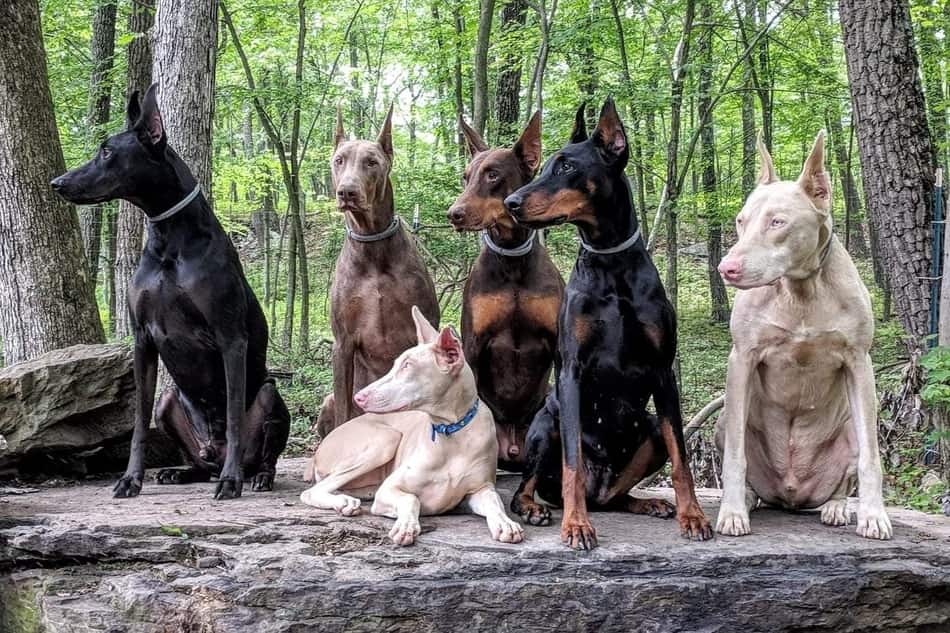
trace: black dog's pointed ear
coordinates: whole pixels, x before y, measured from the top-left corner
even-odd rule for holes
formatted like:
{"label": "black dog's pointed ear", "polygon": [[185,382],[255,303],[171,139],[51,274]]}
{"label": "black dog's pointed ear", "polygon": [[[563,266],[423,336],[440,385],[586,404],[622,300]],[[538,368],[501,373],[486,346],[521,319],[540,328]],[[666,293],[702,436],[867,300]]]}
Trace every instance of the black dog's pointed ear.
{"label": "black dog's pointed ear", "polygon": [[141,105],[141,115],[136,125],[136,129],[140,132],[140,138],[158,148],[164,146],[166,139],[166,134],[161,114],[158,106],[157,97],[159,90],[158,83],[153,83],[147,90]]}
{"label": "black dog's pointed ear", "polygon": [[480,152],[486,151],[488,146],[478,133],[465,122],[464,118],[460,114],[459,119],[459,125],[466,143],[466,146],[471,157],[473,157]]}
{"label": "black dog's pointed ear", "polygon": [[141,115],[141,110],[138,90],[134,90],[130,95],[127,105],[126,114],[126,129],[129,130],[133,129]]}
{"label": "black dog's pointed ear", "polygon": [[585,114],[586,102],[581,104],[576,113],[574,126],[571,134],[570,141],[572,144],[586,141],[588,139],[588,135],[586,127]]}
{"label": "black dog's pointed ear", "polygon": [[599,120],[592,137],[609,161],[620,160],[625,164],[629,154],[629,149],[625,130],[617,112],[613,98],[609,96],[601,111]]}

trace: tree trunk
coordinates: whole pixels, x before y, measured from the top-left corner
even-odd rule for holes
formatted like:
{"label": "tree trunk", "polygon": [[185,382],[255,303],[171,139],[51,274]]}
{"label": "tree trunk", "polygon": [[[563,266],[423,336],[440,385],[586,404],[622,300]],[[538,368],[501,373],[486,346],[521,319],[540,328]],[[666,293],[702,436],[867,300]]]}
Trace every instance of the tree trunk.
{"label": "tree trunk", "polygon": [[217,0],[158,0],[152,37],[153,49],[153,80],[161,83],[160,105],[170,144],[194,173],[208,201],[212,201],[211,145],[213,116],[217,26]]}
{"label": "tree trunk", "polygon": [[74,207],[55,194],[49,185],[50,179],[66,172],[51,99],[37,0],[7,0],[0,4],[0,71],[5,87],[0,92],[0,335],[5,363],[11,364],[31,358],[51,350],[79,343],[100,343],[104,337],[84,254],[77,214]]}
{"label": "tree trunk", "polygon": [[480,6],[474,65],[474,83],[473,90],[474,100],[473,127],[480,135],[484,135],[488,110],[488,79],[487,75],[489,43],[494,12],[494,0],[480,0]]}
{"label": "tree trunk", "polygon": [[[138,208],[126,201],[119,201],[115,238],[116,246],[113,292],[117,305],[114,320],[115,336],[124,338],[132,335],[132,327],[126,301],[128,287],[141,256],[144,216]],[[127,48],[127,95],[136,90],[143,95],[151,81],[152,67],[151,47],[147,33],[152,26],[154,18],[154,0],[135,0],[132,4],[128,22],[128,32],[134,35]]]}
{"label": "tree trunk", "polygon": [[857,132],[867,210],[876,226],[881,254],[898,315],[908,333],[922,338],[929,332],[929,289],[931,224],[935,161],[918,70],[909,10],[906,0],[838,0],[850,83],[857,124]]}
{"label": "tree trunk", "polygon": [[[90,57],[92,64],[87,115],[88,136],[87,153],[91,154],[94,150],[107,136],[107,127],[110,115],[111,79],[115,42],[116,6],[114,2],[97,2],[93,17]],[[91,280],[94,285],[98,275],[100,254],[103,204],[79,208],[79,216],[85,252]]]}
{"label": "tree trunk", "polygon": [[[923,85],[928,113],[929,126],[932,133],[938,163],[945,166],[950,156],[950,143],[948,143],[948,127],[947,118],[950,99],[945,88],[943,64],[948,57],[947,26],[950,22],[950,3],[922,3],[918,8],[926,19],[918,20],[919,47],[922,69]],[[943,30],[942,36],[938,39],[938,30]]]}
{"label": "tree trunk", "polygon": [[461,5],[460,0],[455,0],[452,4],[453,16],[455,52],[453,72],[453,77],[455,112],[455,125],[457,132],[457,148],[459,158],[465,158],[465,142],[459,121],[464,113],[462,77],[462,39],[464,35],[464,24],[461,12]]}
{"label": "tree trunk", "polygon": [[[742,190],[744,195],[750,193],[755,186],[756,154],[755,106],[754,102],[753,61],[749,58],[743,68],[743,90],[741,100],[741,116],[743,141],[742,150]],[[745,15],[740,15],[739,19],[745,23],[747,31],[753,31],[755,26],[755,0],[745,0],[744,5]]]}
{"label": "tree trunk", "polygon": [[713,41],[713,13],[711,0],[703,0],[699,19],[703,24],[702,36],[697,43],[697,55],[699,66],[699,94],[698,103],[700,120],[704,122],[700,135],[700,158],[706,217],[708,226],[707,241],[707,272],[709,281],[711,305],[711,317],[714,322],[728,323],[730,314],[728,298],[724,283],[717,268],[722,256],[722,229],[717,194],[717,176],[715,160],[714,128],[711,95],[711,87],[714,68]]}
{"label": "tree trunk", "polygon": [[[513,142],[519,132],[520,114],[520,97],[522,66],[521,58],[508,48],[498,74],[495,97],[496,121],[495,143],[501,145]],[[501,17],[501,29],[506,45],[510,47],[513,39],[513,34],[525,26],[528,5],[526,0],[509,0],[503,7]]]}

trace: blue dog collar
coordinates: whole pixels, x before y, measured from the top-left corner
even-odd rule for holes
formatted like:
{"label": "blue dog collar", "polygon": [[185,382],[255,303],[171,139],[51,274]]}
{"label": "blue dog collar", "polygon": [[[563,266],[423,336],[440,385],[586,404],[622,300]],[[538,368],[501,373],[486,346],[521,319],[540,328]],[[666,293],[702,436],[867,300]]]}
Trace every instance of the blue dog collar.
{"label": "blue dog collar", "polygon": [[478,412],[479,400],[476,396],[474,403],[465,416],[456,422],[449,424],[432,424],[432,442],[436,441],[437,434],[441,434],[449,436],[465,428],[474,418]]}

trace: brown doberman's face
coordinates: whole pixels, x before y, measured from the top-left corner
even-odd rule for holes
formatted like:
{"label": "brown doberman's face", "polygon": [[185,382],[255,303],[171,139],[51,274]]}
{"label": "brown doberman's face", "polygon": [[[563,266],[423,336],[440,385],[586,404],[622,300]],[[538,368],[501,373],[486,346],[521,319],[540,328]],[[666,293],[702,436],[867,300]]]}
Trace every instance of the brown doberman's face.
{"label": "brown doberman's face", "polygon": [[512,149],[489,149],[479,135],[461,119],[460,124],[467,142],[471,160],[463,175],[463,191],[450,208],[447,215],[454,228],[459,231],[473,231],[487,229],[494,226],[513,227],[515,223],[508,213],[503,202],[508,195],[531,180],[540,163],[541,149],[540,130],[540,113],[536,111],[519,139]]}
{"label": "brown doberman's face", "polygon": [[393,158],[391,127],[392,107],[389,112],[376,142],[361,140],[347,140],[343,127],[341,114],[338,110],[338,116],[335,140],[335,149],[331,159],[331,170],[338,210],[356,214],[370,214],[385,197]]}

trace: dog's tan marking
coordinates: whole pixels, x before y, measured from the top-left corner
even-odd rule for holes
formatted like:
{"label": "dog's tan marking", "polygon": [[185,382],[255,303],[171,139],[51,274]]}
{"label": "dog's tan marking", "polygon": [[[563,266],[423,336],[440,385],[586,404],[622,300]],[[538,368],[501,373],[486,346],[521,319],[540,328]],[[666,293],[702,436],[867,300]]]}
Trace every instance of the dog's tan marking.
{"label": "dog's tan marking", "polygon": [[594,328],[594,323],[592,319],[587,317],[578,316],[574,318],[572,331],[576,341],[583,344],[589,340]]}
{"label": "dog's tan marking", "polygon": [[558,317],[560,306],[560,297],[554,294],[546,295],[533,294],[525,296],[519,297],[519,307],[527,317],[527,318],[549,331],[556,331]]}
{"label": "dog's tan marking", "polygon": [[578,450],[579,469],[573,469],[566,462],[562,462],[562,483],[563,515],[560,536],[562,542],[576,549],[596,546],[596,533],[589,519],[586,502],[586,482],[584,472],[583,460]]}
{"label": "dog's tan marking", "polygon": [[486,293],[473,296],[471,301],[473,330],[476,335],[480,335],[506,319],[510,316],[514,308],[514,299],[509,293]]}
{"label": "dog's tan marking", "polygon": [[529,221],[545,221],[560,218],[565,218],[570,221],[583,220],[593,220],[594,212],[587,195],[574,189],[562,189],[551,195],[540,191],[532,192],[524,202],[525,219]]}
{"label": "dog's tan marking", "polygon": [[661,328],[654,324],[644,324],[643,328],[645,334],[650,342],[657,351],[661,350],[662,348],[664,332]]}
{"label": "dog's tan marking", "polygon": [[619,495],[625,495],[648,474],[649,468],[656,458],[652,441],[648,439],[637,450],[631,459],[621,472],[615,482],[605,494],[603,499],[598,499],[602,504],[606,504]]}
{"label": "dog's tan marking", "polygon": [[661,419],[661,433],[670,458],[672,479],[676,500],[677,518],[683,536],[701,540],[712,538],[712,529],[701,508],[696,498],[693,479],[685,456],[681,451],[669,419]]}

